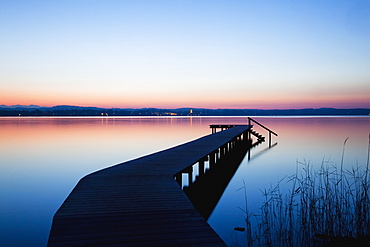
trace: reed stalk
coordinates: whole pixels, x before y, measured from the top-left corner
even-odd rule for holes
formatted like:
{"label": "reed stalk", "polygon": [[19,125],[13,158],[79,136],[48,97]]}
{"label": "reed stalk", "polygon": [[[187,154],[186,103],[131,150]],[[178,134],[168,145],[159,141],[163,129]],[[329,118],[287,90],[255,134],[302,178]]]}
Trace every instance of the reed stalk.
{"label": "reed stalk", "polygon": [[[365,239],[370,240],[370,205],[369,192],[370,180],[369,175],[370,133],[366,166],[355,165],[349,170],[344,170],[344,158],[345,146],[348,138],[344,141],[340,166],[336,166],[328,160],[323,159],[320,168],[315,172],[308,161],[297,162],[297,173],[281,180],[276,185],[262,191],[264,200],[260,209],[260,214],[254,214],[246,210],[247,215],[246,220],[247,228],[246,235],[248,246],[323,246],[332,244],[336,241],[347,241],[352,244]],[[292,188],[285,194],[281,194],[280,185],[283,181],[290,183]],[[251,223],[252,217],[256,218],[256,224]]]}

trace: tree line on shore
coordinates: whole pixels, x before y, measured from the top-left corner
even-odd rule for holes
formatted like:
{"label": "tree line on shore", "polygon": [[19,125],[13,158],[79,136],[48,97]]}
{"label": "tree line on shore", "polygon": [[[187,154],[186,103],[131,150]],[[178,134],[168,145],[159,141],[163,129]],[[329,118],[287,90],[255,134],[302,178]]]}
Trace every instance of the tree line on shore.
{"label": "tree line on shore", "polygon": [[104,108],[92,107],[70,106],[56,106],[50,107],[28,106],[0,106],[0,116],[289,116],[312,115],[370,115],[370,108],[352,108],[348,109],[326,108],[284,109],[273,109],[269,110],[259,109],[215,109],[193,108],[164,109],[154,108],[142,108],[138,109],[126,108]]}

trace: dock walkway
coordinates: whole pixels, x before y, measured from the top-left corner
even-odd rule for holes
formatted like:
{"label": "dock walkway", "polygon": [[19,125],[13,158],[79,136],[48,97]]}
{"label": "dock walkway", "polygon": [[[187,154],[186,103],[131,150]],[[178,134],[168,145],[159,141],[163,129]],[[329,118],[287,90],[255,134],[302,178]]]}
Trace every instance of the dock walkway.
{"label": "dock walkway", "polygon": [[190,142],[95,172],[82,178],[55,214],[49,238],[48,246],[225,246],[225,244],[195,208],[181,188],[178,174],[186,168],[208,159],[211,165],[214,156],[226,151],[237,138],[244,138],[252,126],[246,125],[239,125],[226,130],[211,134]]}

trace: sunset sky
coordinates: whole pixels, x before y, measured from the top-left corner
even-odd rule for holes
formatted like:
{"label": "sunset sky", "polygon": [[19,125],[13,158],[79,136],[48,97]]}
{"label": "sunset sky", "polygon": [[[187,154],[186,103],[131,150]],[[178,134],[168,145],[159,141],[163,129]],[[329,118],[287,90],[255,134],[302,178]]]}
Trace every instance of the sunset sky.
{"label": "sunset sky", "polygon": [[152,107],[167,108],[189,107],[224,108],[258,108],[262,109],[335,107],[342,108],[370,107],[370,1],[344,0],[289,0],[115,0],[54,0],[0,0],[0,105],[33,104],[42,106],[65,105],[132,108]]}

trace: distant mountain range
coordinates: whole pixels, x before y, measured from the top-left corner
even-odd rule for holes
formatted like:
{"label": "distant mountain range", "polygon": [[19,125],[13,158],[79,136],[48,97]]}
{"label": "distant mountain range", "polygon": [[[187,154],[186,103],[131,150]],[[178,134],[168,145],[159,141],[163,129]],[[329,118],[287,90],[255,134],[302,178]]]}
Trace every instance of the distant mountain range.
{"label": "distant mountain range", "polygon": [[41,108],[40,106],[34,105],[11,105],[13,106],[0,105],[0,108],[12,109],[19,108],[23,108],[32,109]]}
{"label": "distant mountain range", "polygon": [[333,115],[370,115],[370,108],[350,108],[346,109],[330,108],[316,108],[294,109],[273,109],[269,110],[255,109],[215,109],[193,108],[162,109],[154,108],[142,108],[138,109],[128,108],[109,108],[89,107],[65,105],[61,105],[50,107],[45,107],[34,105],[11,105],[13,106],[0,105],[0,116],[177,116],[257,116],[300,116]]}

